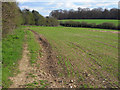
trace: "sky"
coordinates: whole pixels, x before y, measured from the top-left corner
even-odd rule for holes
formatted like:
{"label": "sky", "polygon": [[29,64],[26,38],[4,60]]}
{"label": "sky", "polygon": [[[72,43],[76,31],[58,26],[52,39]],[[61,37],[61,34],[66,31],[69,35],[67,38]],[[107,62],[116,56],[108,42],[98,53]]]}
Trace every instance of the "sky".
{"label": "sky", "polygon": [[105,8],[109,9],[114,8],[118,8],[118,4],[119,0],[17,0],[18,3],[19,1],[19,7],[22,9],[26,9],[24,8],[29,9],[32,11],[33,10],[37,10],[40,14],[44,16],[48,16],[51,11],[54,10],[61,9],[65,9],[67,10],[72,9],[77,10],[78,7],[83,8],[90,8],[90,9],[94,8],[98,8],[100,7],[104,9]]}

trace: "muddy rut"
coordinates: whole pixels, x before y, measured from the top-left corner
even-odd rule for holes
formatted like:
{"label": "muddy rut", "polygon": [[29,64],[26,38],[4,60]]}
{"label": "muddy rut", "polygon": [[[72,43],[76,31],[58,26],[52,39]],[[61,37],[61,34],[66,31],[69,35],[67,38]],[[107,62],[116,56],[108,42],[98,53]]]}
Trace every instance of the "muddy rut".
{"label": "muddy rut", "polygon": [[[50,84],[50,88],[60,88],[65,87],[63,83],[58,83],[60,82],[62,78],[58,77],[58,73],[59,69],[58,71],[59,68],[57,64],[57,61],[55,53],[52,51],[52,48],[47,40],[41,35],[40,35],[34,31],[29,29],[27,29],[34,33],[35,37],[37,41],[40,45],[40,46],[42,49],[41,53],[42,51],[42,57],[39,56],[39,59],[37,63],[41,64],[40,65],[39,70],[41,70],[44,74],[45,75],[41,77],[42,79],[47,80],[48,80],[48,81],[51,85]],[[41,76],[40,74],[39,76]]]}
{"label": "muddy rut", "polygon": [[41,35],[40,35],[34,31],[33,30],[29,30],[33,32],[35,36],[37,41],[40,45],[42,47],[42,51],[44,56],[43,55],[45,64],[44,68],[46,68],[46,72],[51,74],[55,76],[55,77],[59,75],[57,75],[57,70],[58,66],[57,68],[57,62],[56,57],[53,53],[52,48],[46,39]]}

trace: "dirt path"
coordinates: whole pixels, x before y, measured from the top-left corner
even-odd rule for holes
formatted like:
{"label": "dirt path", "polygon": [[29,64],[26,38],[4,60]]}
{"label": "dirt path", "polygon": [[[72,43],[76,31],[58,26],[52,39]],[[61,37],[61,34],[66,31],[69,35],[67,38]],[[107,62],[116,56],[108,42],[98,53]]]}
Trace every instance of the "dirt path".
{"label": "dirt path", "polygon": [[27,44],[24,44],[24,48],[22,58],[19,63],[19,67],[18,67],[20,71],[20,72],[17,76],[9,78],[11,79],[13,83],[10,87],[11,88],[17,88],[21,86],[19,85],[23,85],[27,82],[24,81],[26,81],[26,77],[25,77],[27,72],[28,72],[30,68],[29,65],[29,59],[27,54],[30,52],[27,50]]}

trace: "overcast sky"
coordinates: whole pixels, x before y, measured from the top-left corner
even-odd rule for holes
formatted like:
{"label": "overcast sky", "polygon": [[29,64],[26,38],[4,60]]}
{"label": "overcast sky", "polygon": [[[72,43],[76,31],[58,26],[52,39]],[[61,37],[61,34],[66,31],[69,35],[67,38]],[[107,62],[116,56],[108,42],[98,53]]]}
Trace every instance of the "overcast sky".
{"label": "overcast sky", "polygon": [[109,9],[112,8],[118,8],[118,4],[119,0],[17,0],[19,3],[19,7],[22,9],[26,8],[32,10],[33,10],[33,9],[38,11],[41,15],[46,16],[50,15],[49,14],[52,10],[61,9],[67,9],[67,10],[71,9],[75,9],[75,11],[78,7],[85,8],[89,8],[93,9],[91,8],[96,8],[100,7]]}

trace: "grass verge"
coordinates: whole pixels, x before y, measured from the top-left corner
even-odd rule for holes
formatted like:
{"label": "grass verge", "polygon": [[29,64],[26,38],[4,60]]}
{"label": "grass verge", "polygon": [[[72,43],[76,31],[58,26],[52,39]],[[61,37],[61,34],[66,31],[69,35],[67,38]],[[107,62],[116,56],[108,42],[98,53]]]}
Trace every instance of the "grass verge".
{"label": "grass verge", "polygon": [[2,64],[2,87],[4,88],[8,88],[12,82],[10,81],[9,77],[13,76],[14,75],[13,72],[14,74],[17,70],[17,68],[16,68],[18,65],[18,60],[20,60],[22,56],[23,45],[24,39],[24,34],[25,36],[24,30],[24,26],[22,26],[14,30],[13,34],[8,35],[7,37],[3,38],[2,43],[2,57],[3,55],[2,59],[3,57]]}

